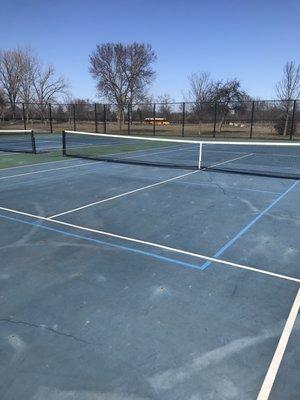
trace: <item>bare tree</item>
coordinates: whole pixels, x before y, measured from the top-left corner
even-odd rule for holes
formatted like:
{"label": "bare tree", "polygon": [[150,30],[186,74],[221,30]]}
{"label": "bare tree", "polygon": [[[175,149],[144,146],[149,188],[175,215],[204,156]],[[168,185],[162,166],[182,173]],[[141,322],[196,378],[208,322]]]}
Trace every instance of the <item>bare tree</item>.
{"label": "bare tree", "polygon": [[165,93],[165,94],[158,96],[157,103],[158,101],[159,105],[158,112],[165,118],[170,118],[170,117],[172,110],[172,103],[174,103],[174,101],[171,97],[170,95]]}
{"label": "bare tree", "polygon": [[300,64],[296,65],[295,61],[291,61],[286,63],[283,69],[283,75],[281,80],[275,85],[275,90],[277,97],[281,100],[285,115],[284,118],[283,135],[286,136],[288,131],[290,114],[292,106],[292,101],[300,97]]}
{"label": "bare tree", "polygon": [[54,67],[50,65],[45,68],[42,67],[41,64],[38,64],[34,72],[33,81],[34,95],[39,106],[42,119],[43,121],[46,116],[47,104],[51,102],[56,101],[57,96],[66,94],[68,89],[68,85],[64,78],[55,76],[55,72]]}
{"label": "bare tree", "polygon": [[20,90],[19,99],[24,103],[28,103],[33,100],[34,96],[33,89],[33,81],[35,72],[38,65],[38,60],[33,54],[32,50],[30,48],[20,49],[19,51],[21,62],[21,75]]}
{"label": "bare tree", "polygon": [[39,61],[30,48],[18,48],[14,50],[0,51],[0,85],[8,102],[9,100],[13,118],[15,118],[16,110],[16,103],[19,101],[26,104],[27,120],[29,116],[29,104],[34,101],[40,104],[39,108],[44,120],[46,105],[50,100],[55,100],[55,96],[65,93],[67,88],[67,84],[63,78],[56,78],[53,67],[49,66],[44,69]]}
{"label": "bare tree", "polygon": [[19,50],[5,50],[0,52],[0,82],[2,89],[10,104],[13,118],[15,118],[16,110],[16,103],[18,99],[20,92],[22,75],[23,67],[22,62],[22,58]]}
{"label": "bare tree", "polygon": [[20,54],[22,66],[22,73],[20,87],[20,92],[19,99],[25,106],[26,119],[28,122],[29,118],[30,109],[33,105],[29,104],[35,101],[34,84],[34,78],[39,64],[38,60],[33,53],[30,47],[19,50]]}
{"label": "bare tree", "polygon": [[189,89],[185,97],[188,102],[193,102],[189,106],[193,115],[199,126],[199,134],[201,134],[202,126],[202,122],[204,118],[212,112],[212,107],[210,103],[213,101],[213,89],[214,83],[210,76],[210,72],[199,72],[193,73],[188,77]]}
{"label": "bare tree", "polygon": [[0,88],[0,105],[4,105],[5,103],[5,95],[4,91]]}
{"label": "bare tree", "polygon": [[227,116],[231,112],[242,111],[242,109],[245,105],[245,102],[251,100],[250,96],[243,90],[241,89],[241,85],[239,79],[232,79],[225,82],[221,81],[214,83],[212,92],[213,94],[213,100],[218,103],[218,111],[220,120],[219,125],[219,132],[221,132],[222,128]]}
{"label": "bare tree", "polygon": [[197,103],[208,102],[212,100],[213,82],[208,72],[200,72],[198,73],[193,73],[188,77],[189,85],[189,90],[187,96],[187,100],[193,102]]}
{"label": "bare tree", "polygon": [[148,86],[152,81],[154,77],[154,72],[152,68],[152,63],[157,59],[151,45],[142,43],[135,43],[125,45],[121,43],[107,43],[97,46],[96,50],[90,55],[90,72],[97,82],[97,87],[100,95],[110,102],[116,103],[118,111],[118,115],[119,129],[122,130],[122,122],[126,103],[132,104],[139,101],[145,97],[146,90]]}
{"label": "bare tree", "polygon": [[92,101],[88,99],[78,98],[75,99],[70,102],[75,106],[75,108],[76,118],[80,121],[87,121],[91,118],[89,117],[94,118],[94,105]]}
{"label": "bare tree", "polygon": [[151,95],[146,95],[142,102],[137,104],[136,103],[134,107],[132,107],[131,118],[131,122],[136,121],[140,121],[138,122],[143,123],[145,117],[153,116],[154,106],[155,100],[154,102],[154,97]]}
{"label": "bare tree", "polygon": [[4,119],[5,105],[5,95],[4,91],[0,88],[0,120],[3,120]]}

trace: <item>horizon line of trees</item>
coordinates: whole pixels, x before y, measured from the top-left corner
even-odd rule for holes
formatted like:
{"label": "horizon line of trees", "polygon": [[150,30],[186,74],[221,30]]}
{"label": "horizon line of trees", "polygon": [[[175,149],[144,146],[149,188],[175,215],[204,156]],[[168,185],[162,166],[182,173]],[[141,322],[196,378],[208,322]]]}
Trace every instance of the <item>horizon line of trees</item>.
{"label": "horizon line of trees", "polygon": [[[97,46],[95,51],[90,56],[90,66],[89,70],[92,76],[96,81],[96,85],[99,96],[117,105],[119,127],[121,131],[124,118],[124,111],[127,104],[137,103],[141,100],[149,100],[148,89],[155,76],[153,65],[157,58],[151,44],[141,43],[124,44],[119,43],[105,43]],[[188,78],[189,89],[186,97],[194,103],[194,112],[199,115],[199,124],[200,122],[203,103],[219,103],[219,130],[220,132],[227,116],[231,112],[243,111],[246,101],[254,100],[241,86],[240,80],[236,78],[225,80],[213,80],[208,72],[192,73]],[[300,66],[291,61],[284,66],[282,79],[276,84],[275,89],[276,94],[281,103],[284,110],[284,115],[278,129],[283,135],[287,135],[290,123],[291,105],[291,100],[300,96]],[[166,94],[159,97],[162,107],[167,115],[169,111],[170,96]]]}
{"label": "horizon line of trees", "polygon": [[[89,72],[96,82],[97,93],[100,98],[117,106],[117,118],[120,131],[124,122],[124,115],[127,106],[140,103],[159,103],[159,113],[170,115],[170,104],[175,102],[167,92],[159,96],[156,100],[149,93],[149,89],[155,78],[155,73],[153,65],[157,59],[155,52],[150,44],[134,42],[130,44],[118,43],[104,43],[96,46],[89,58]],[[46,118],[47,104],[56,102],[64,97],[71,104],[75,104],[82,108],[86,107],[90,100],[81,98],[72,98],[67,81],[62,77],[57,75],[52,65],[44,65],[29,47],[23,48],[19,47],[12,50],[0,50],[0,105],[8,102],[15,119],[17,102],[27,104],[37,103],[42,119]],[[193,112],[199,116],[199,124],[205,103],[209,105],[205,108],[213,107],[214,103],[219,103],[219,132],[229,113],[236,112],[242,112],[246,102],[255,100],[241,86],[240,80],[236,78],[225,80],[213,80],[208,72],[199,72],[188,75],[188,89],[184,97],[185,101],[193,103]],[[282,78],[275,86],[275,93],[284,111],[283,124],[283,135],[287,134],[289,128],[292,100],[300,97],[300,64],[297,65],[294,61],[289,61],[284,66]],[[29,106],[25,110],[27,120],[29,117]]]}

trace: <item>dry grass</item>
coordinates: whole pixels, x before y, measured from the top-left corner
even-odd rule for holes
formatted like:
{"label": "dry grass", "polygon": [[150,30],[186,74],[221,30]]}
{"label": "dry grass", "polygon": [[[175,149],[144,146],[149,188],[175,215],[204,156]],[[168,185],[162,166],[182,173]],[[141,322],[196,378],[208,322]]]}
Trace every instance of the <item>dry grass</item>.
{"label": "dry grass", "polygon": [[[289,139],[289,136],[283,137],[277,134],[272,124],[253,124],[252,139],[279,140]],[[184,137],[205,138],[213,138],[213,123],[208,123],[199,125],[186,123],[184,130]],[[245,127],[239,127],[224,125],[221,132],[216,132],[216,138],[237,139],[248,139],[250,136],[250,124],[245,124]],[[96,132],[94,121],[84,121],[82,122],[76,122],[76,127],[72,122],[60,123],[53,122],[53,132],[60,132],[63,130],[78,130],[88,132]],[[182,125],[179,123],[165,126],[155,126],[155,132],[156,136],[177,137],[182,137]],[[130,125],[130,134],[152,136],[154,131],[153,126],[135,122]],[[106,127],[106,133],[111,134],[128,134],[128,125],[124,123],[121,133],[117,122],[107,122]],[[34,122],[27,124],[27,129],[31,129],[41,133],[43,132],[50,133],[50,123],[42,123],[38,121]],[[0,129],[25,129],[22,121],[14,123],[0,123]],[[295,138],[300,140],[300,124],[296,124]],[[98,133],[104,133],[104,124],[98,121]]]}

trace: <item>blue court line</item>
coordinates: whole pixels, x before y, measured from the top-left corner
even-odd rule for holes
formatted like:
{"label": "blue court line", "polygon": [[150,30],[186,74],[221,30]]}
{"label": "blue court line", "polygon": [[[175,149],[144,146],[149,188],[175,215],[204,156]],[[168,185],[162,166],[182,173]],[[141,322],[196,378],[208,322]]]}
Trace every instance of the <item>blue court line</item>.
{"label": "blue court line", "polygon": [[41,221],[30,222],[19,218],[10,217],[0,213],[0,218],[20,223],[37,227],[46,230],[62,234],[66,236],[91,242],[123,250],[150,257],[173,264],[177,264],[187,268],[199,270],[201,271],[202,267],[197,265],[188,263],[175,259],[163,256],[150,252],[137,249],[132,247],[110,243],[102,240],[91,238],[87,236],[72,233],[59,229],[49,227],[42,225]]}
{"label": "blue court line", "polygon": [[[246,232],[259,220],[272,208],[291,191],[300,181],[297,181],[292,185],[284,192],[278,197],[267,207],[262,211],[249,223],[242,229],[229,241],[225,244],[211,257],[216,258],[217,258],[226,250],[233,244]],[[211,263],[210,261],[206,261],[201,267],[203,270],[207,268]]]}

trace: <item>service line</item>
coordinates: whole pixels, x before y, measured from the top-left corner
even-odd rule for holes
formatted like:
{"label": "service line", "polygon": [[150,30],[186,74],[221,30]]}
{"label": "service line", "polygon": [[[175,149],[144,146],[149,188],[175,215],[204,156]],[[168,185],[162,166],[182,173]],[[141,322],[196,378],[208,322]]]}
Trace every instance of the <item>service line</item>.
{"label": "service line", "polygon": [[121,235],[73,224],[62,221],[57,220],[12,209],[5,207],[0,207],[0,210],[32,218],[43,221],[45,221],[72,228],[105,236],[129,242],[152,247],[162,250],[168,251],[187,256],[189,256],[219,264],[237,268],[254,272],[277,278],[286,280],[294,282],[300,285],[300,279],[281,274],[271,272],[267,270],[261,269],[240,264],[212,257],[207,256],[197,253],[192,252],[163,245],[156,243]]}

